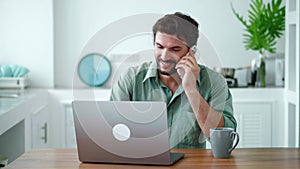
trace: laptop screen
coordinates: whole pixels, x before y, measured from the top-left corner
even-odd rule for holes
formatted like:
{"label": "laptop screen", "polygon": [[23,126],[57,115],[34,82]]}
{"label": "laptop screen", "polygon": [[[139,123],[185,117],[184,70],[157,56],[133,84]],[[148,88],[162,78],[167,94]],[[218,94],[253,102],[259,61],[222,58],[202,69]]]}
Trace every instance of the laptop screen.
{"label": "laptop screen", "polygon": [[159,160],[166,160],[170,163],[169,148],[170,150],[169,139],[169,135],[167,123],[167,117],[166,106],[164,102],[140,102],[118,101],[73,101],[74,117],[78,150],[80,160],[88,162],[106,162],[135,163],[145,163],[150,158],[152,162],[159,163]]}

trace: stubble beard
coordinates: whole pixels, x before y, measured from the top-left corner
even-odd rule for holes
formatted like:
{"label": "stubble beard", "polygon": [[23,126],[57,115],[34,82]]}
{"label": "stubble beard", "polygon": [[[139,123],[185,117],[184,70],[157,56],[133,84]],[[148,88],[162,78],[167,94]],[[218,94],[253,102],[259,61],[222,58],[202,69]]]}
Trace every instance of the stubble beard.
{"label": "stubble beard", "polygon": [[[177,62],[173,60],[165,61],[161,60],[163,59],[158,59],[156,60],[157,64],[159,73],[163,75],[170,76],[175,74],[176,72],[177,74],[177,70],[175,68],[175,64],[176,66]],[[173,66],[170,71],[162,71],[159,63],[161,62],[165,62],[174,64],[173,65]]]}

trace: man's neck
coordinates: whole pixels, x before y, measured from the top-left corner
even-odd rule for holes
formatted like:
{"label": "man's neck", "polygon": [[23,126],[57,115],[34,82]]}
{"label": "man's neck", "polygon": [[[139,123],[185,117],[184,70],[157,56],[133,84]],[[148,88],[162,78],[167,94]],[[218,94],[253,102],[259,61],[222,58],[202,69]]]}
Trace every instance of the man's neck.
{"label": "man's neck", "polygon": [[181,80],[178,74],[170,75],[164,75],[160,73],[159,74],[159,78],[172,92],[173,95],[179,86],[181,82]]}

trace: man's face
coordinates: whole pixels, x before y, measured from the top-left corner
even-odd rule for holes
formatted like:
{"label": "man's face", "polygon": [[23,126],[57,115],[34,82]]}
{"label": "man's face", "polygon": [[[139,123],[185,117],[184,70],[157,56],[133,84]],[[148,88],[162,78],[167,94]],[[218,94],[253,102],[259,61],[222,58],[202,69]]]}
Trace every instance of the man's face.
{"label": "man's face", "polygon": [[177,72],[175,68],[176,65],[179,60],[188,53],[188,49],[187,44],[183,41],[178,39],[176,35],[171,35],[159,32],[156,33],[155,42],[155,58],[158,66],[159,72],[160,73],[164,75],[171,75]]}

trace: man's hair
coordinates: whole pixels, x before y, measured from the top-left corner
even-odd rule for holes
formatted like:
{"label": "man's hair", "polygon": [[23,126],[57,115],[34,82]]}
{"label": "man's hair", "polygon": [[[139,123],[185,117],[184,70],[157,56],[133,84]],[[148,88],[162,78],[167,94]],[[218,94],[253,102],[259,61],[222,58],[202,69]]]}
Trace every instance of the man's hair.
{"label": "man's hair", "polygon": [[175,35],[181,40],[187,43],[188,47],[193,47],[191,46],[196,45],[198,37],[199,37],[198,27],[198,23],[192,18],[188,15],[184,14],[180,12],[177,12],[173,14],[168,14],[158,20],[155,24],[152,29],[154,37],[154,42],[155,40],[156,34],[158,31],[162,33],[170,34],[171,35]]}

